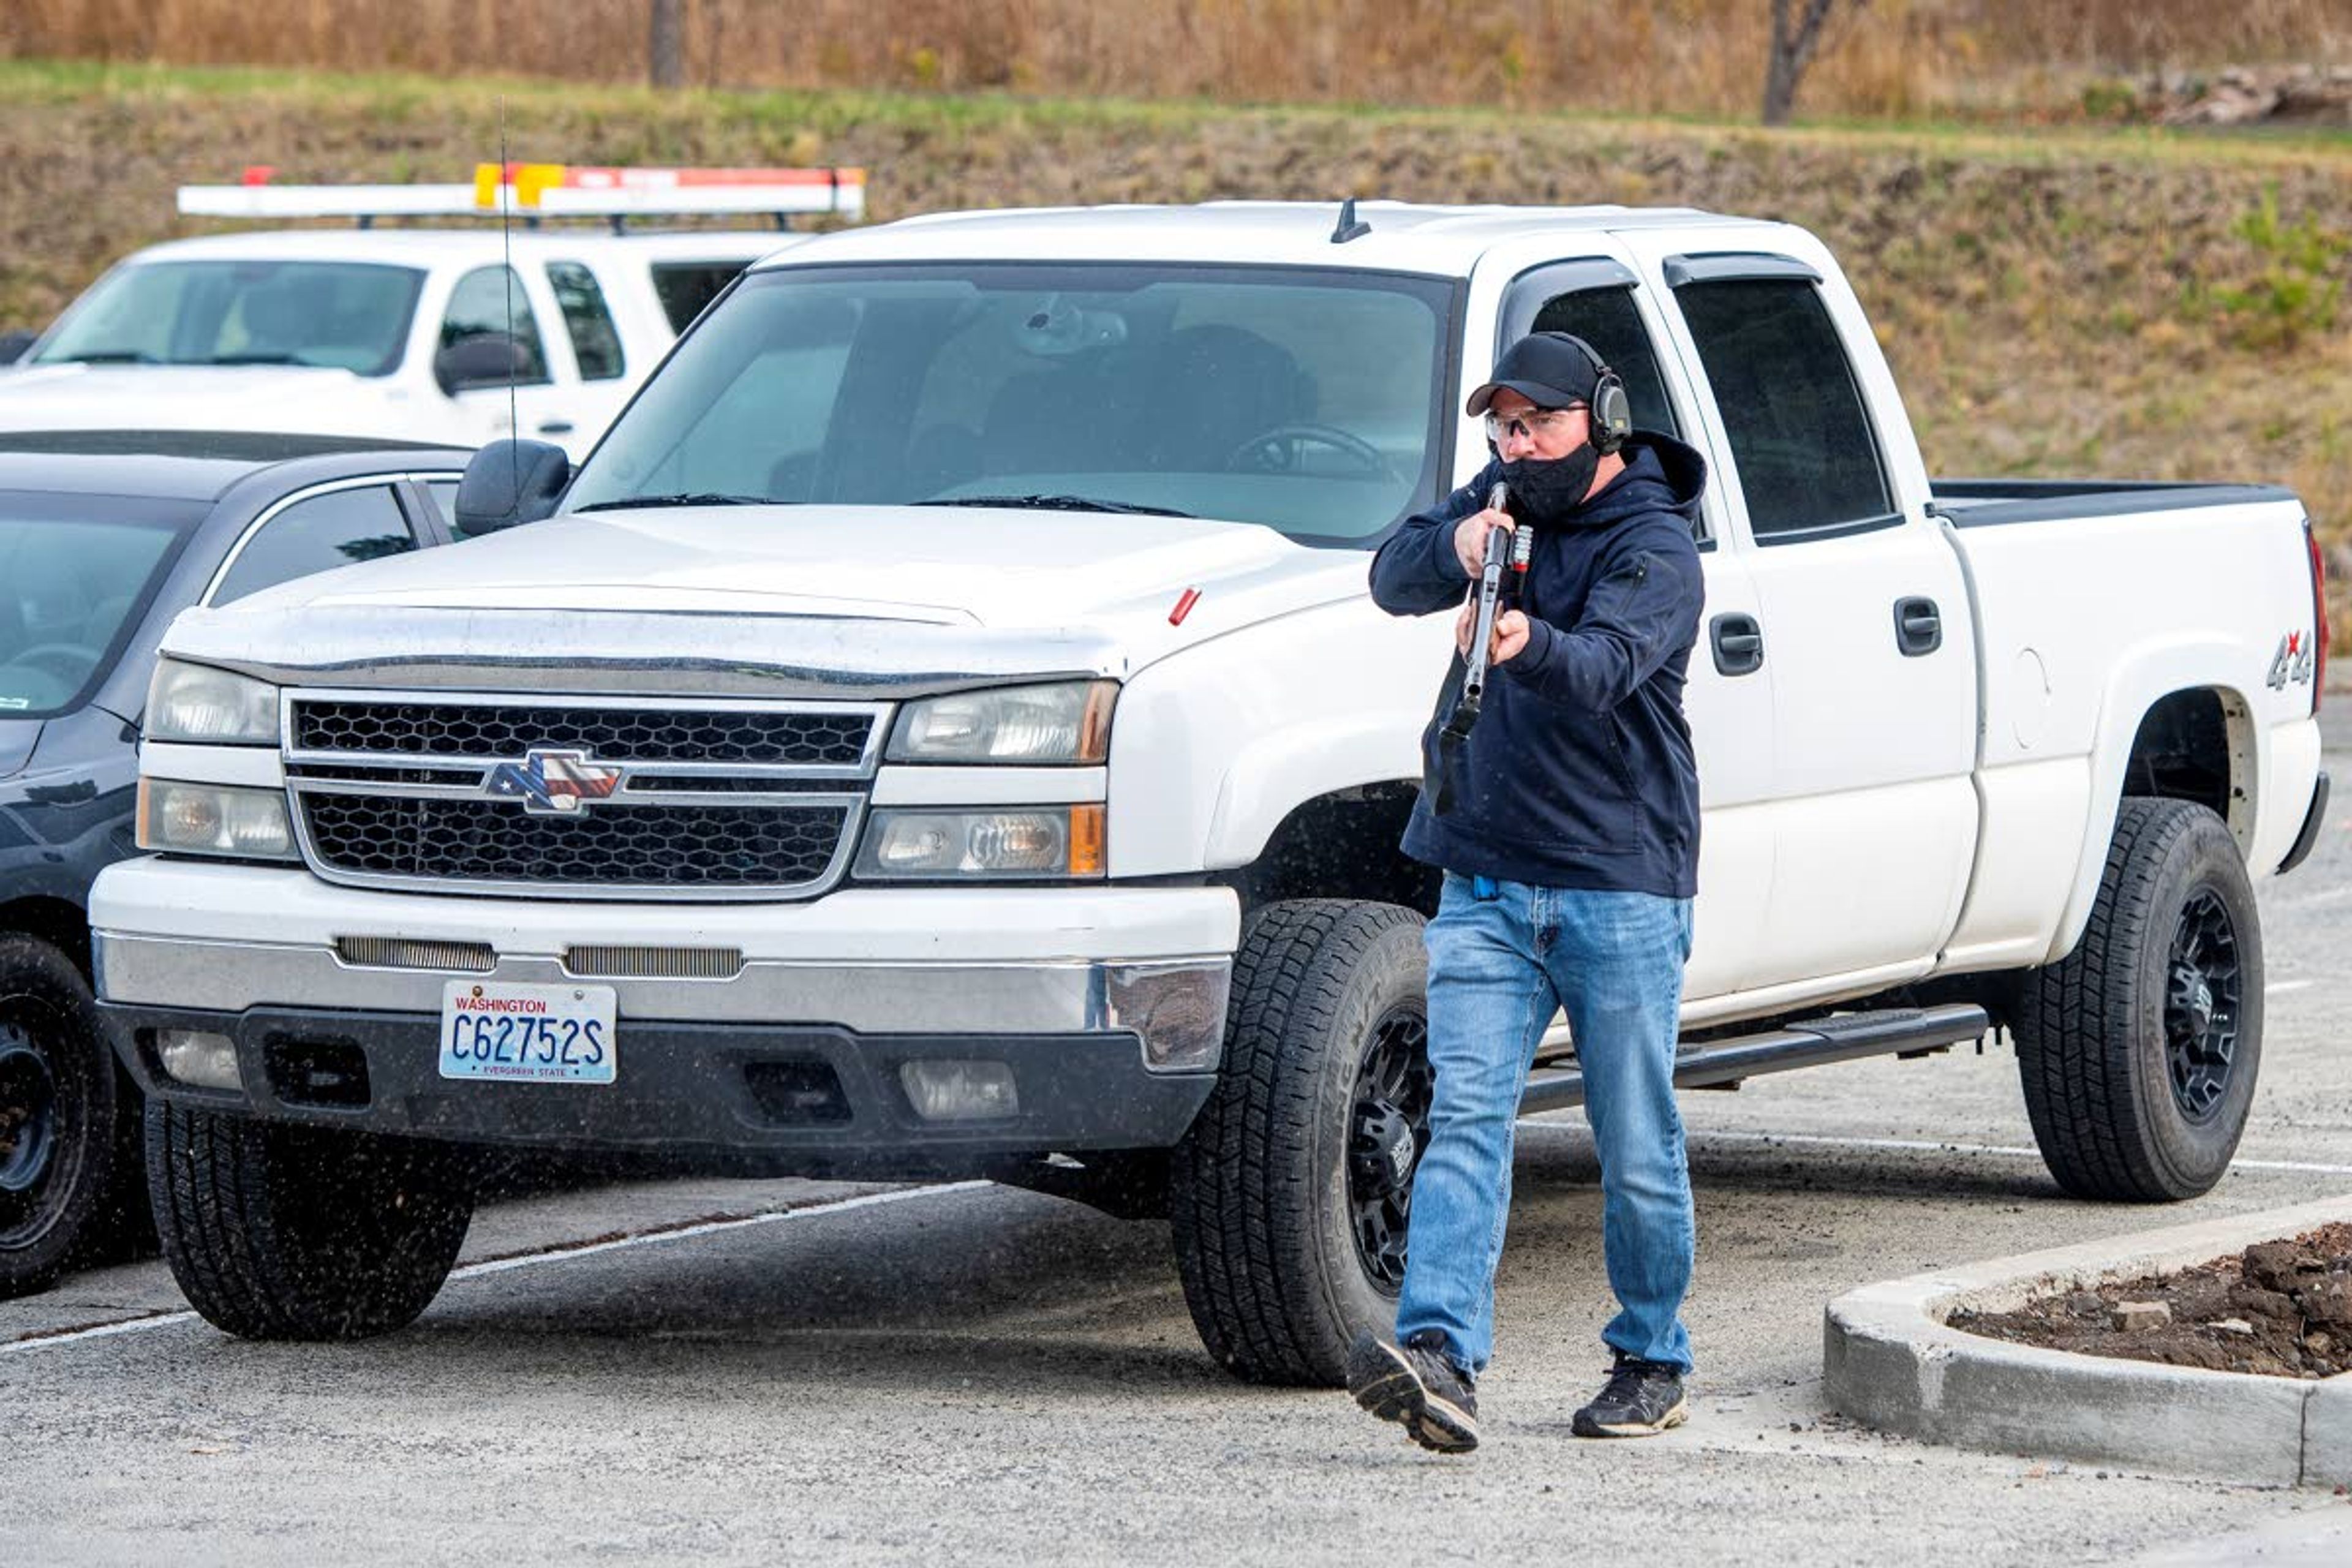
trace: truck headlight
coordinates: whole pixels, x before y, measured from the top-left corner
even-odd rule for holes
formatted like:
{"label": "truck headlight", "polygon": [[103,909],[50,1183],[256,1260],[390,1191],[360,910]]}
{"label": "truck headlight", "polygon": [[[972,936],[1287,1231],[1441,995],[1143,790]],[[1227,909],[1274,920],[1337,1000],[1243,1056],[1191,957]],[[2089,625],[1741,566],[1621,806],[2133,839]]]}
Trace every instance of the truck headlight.
{"label": "truck headlight", "polygon": [[899,715],[886,755],[895,763],[1100,763],[1107,759],[1110,721],[1118,686],[1113,681],[1071,681],[974,690],[910,702]]}
{"label": "truck headlight", "polygon": [[865,834],[855,871],[868,879],[1061,879],[1101,877],[1105,872],[1104,807],[1100,802],[1076,805],[977,811],[887,809],[876,811]]}
{"label": "truck headlight", "polygon": [[160,661],[151,683],[144,726],[144,737],[156,742],[241,744],[276,744],[279,737],[278,687],[213,667],[186,663],[167,658]]}
{"label": "truck headlight", "polygon": [[157,852],[211,855],[249,859],[299,860],[284,794],[280,791],[142,778],[139,787],[137,843],[141,848]]}

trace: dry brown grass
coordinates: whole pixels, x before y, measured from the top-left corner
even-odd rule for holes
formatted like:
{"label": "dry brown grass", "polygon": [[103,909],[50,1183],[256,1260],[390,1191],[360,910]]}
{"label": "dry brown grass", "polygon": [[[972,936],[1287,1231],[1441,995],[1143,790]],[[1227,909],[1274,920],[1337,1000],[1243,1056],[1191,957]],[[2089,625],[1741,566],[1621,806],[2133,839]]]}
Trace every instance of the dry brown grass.
{"label": "dry brown grass", "polygon": [[[688,78],[697,85],[940,89],[1222,100],[1457,104],[1722,116],[1752,116],[1760,96],[1768,0],[685,0]],[[2086,83],[2103,77],[2252,60],[2352,60],[2352,7],[2333,0],[1880,0],[1837,24],[1800,95],[1799,112],[1828,116],[2078,113]],[[8,0],[0,23],[0,55],[184,64],[239,63],[464,74],[489,69],[607,82],[644,79],[648,30],[646,0]]]}

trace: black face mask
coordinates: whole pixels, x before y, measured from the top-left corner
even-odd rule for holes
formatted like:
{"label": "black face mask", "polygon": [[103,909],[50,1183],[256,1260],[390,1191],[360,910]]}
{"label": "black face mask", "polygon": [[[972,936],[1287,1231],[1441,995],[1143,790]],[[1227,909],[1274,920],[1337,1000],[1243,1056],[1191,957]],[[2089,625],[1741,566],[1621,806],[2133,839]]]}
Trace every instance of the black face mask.
{"label": "black face mask", "polygon": [[1510,487],[1510,513],[1523,521],[1533,521],[1537,528],[1557,523],[1585,502],[1585,492],[1592,489],[1592,477],[1601,468],[1601,455],[1587,441],[1570,454],[1555,458],[1521,458],[1503,464],[1503,483]]}
{"label": "black face mask", "polygon": [[1500,474],[1511,498],[1510,512],[1517,519],[1538,526],[1557,524],[1581,507],[1596,476],[1601,455],[1588,441],[1558,459],[1521,459],[1505,462]]}

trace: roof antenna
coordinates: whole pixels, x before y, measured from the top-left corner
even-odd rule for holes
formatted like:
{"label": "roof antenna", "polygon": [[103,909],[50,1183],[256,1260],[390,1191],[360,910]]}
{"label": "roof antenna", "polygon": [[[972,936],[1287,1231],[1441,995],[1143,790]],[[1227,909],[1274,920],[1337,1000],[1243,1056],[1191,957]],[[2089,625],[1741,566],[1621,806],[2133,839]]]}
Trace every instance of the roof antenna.
{"label": "roof antenna", "polygon": [[1330,243],[1338,246],[1368,235],[1371,232],[1370,224],[1358,220],[1356,197],[1343,199],[1337,225],[1330,237]]}
{"label": "roof antenna", "polygon": [[520,457],[512,442],[520,437],[517,406],[514,319],[514,295],[518,280],[512,269],[511,234],[514,170],[509,159],[504,108],[503,92],[497,99],[498,128],[499,149],[499,203],[503,271],[502,290],[506,303],[506,334],[509,345],[507,355],[510,478],[516,496],[520,497]]}

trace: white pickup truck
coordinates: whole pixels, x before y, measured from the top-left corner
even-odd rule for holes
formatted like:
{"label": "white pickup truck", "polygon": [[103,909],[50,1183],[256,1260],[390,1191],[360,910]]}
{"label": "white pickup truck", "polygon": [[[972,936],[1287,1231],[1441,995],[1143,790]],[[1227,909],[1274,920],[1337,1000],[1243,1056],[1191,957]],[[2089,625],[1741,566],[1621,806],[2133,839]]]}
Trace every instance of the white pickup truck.
{"label": "white pickup truck", "polygon": [[[350,1337],[406,1322],[437,1290],[470,1215],[467,1152],[494,1144],[646,1150],[710,1171],[992,1177],[1171,1221],[1189,1303],[1211,1352],[1244,1376],[1329,1382],[1354,1330],[1390,1319],[1427,1106],[1421,935],[1434,875],[1397,854],[1453,618],[1391,619],[1367,595],[1371,549],[1486,459],[1461,401],[1503,345],[1534,327],[1582,334],[1627,382],[1637,426],[1679,436],[1713,465],[1699,526],[1708,601],[1686,700],[1703,788],[1704,841],[1680,1080],[1694,1087],[1874,1053],[1926,1053],[2007,1027],[2048,1165],[2070,1193],[2142,1201],[2201,1194],[2227,1167],[2255,1087],[2264,987],[2253,880],[2294,867],[2320,823],[2321,582],[2303,507],[2273,487],[1930,481],[1873,331],[1828,250],[1800,228],[1687,211],[1243,205],[944,216],[816,238],[757,268],[693,331],[577,475],[544,447],[496,445],[467,470],[460,523],[552,519],[431,554],[348,569],[178,620],[144,718],[145,858],[108,869],[92,900],[102,990],[148,1103],[165,1254],[199,1311],[241,1335]],[[1531,1110],[1580,1100],[1571,1041],[1554,1036],[1527,1093]]]}
{"label": "white pickup truck", "polygon": [[[470,446],[520,434],[583,456],[688,324],[749,262],[796,242],[799,235],[754,229],[614,233],[519,227],[511,236],[478,224],[467,228],[277,230],[200,237],[145,247],[110,269],[0,372],[0,430],[191,429],[318,434]],[[473,186],[305,187],[184,187],[183,210],[211,215],[397,216],[465,212],[474,205]],[[635,200],[575,201],[552,216],[706,210],[672,188]],[[798,211],[856,211],[838,184],[806,188],[833,205],[804,202]],[[802,192],[751,187],[749,200],[782,203]],[[862,202],[862,177],[845,193]]]}

